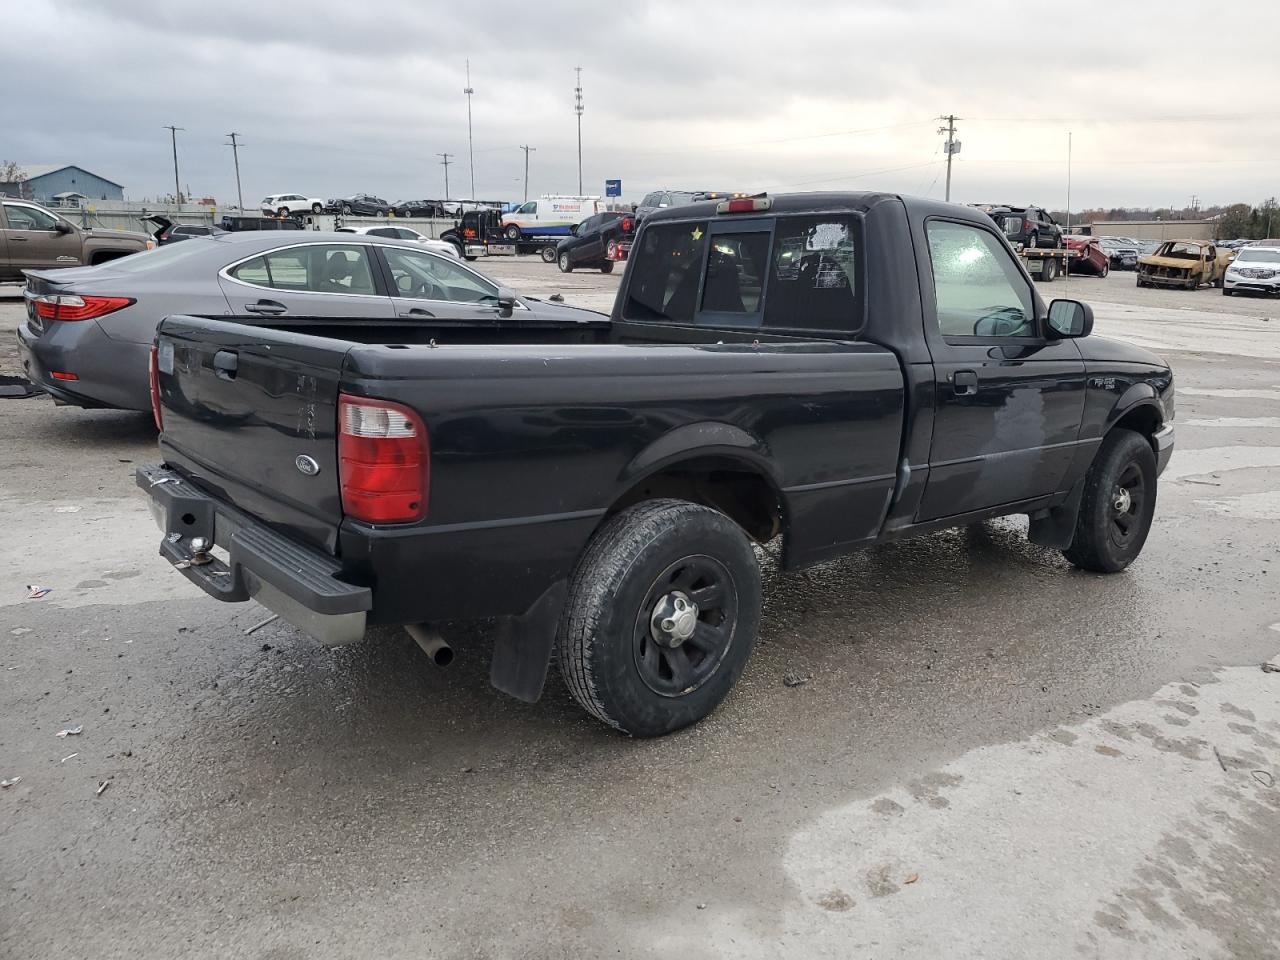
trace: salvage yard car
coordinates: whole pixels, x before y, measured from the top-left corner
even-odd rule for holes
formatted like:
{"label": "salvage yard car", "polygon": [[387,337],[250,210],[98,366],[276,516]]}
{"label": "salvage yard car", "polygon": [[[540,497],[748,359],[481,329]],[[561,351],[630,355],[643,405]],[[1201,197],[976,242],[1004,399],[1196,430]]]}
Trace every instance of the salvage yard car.
{"label": "salvage yard car", "polygon": [[561,272],[568,273],[579,267],[599,269],[603,273],[611,273],[615,263],[625,259],[631,243],[636,220],[634,215],[615,212],[597,213],[573,227],[571,236],[559,241],[555,248],[555,259]]}
{"label": "salvage yard car", "polygon": [[1172,240],[1164,242],[1153,254],[1139,258],[1136,282],[1138,287],[1155,286],[1180,287],[1193,290],[1204,284],[1222,285],[1224,273],[1234,254],[1230,251],[1220,251],[1210,241],[1190,240]]}
{"label": "salvage yard car", "polygon": [[154,248],[157,242],[146,233],[82,228],[44,207],[29,201],[6,198],[0,204],[0,281],[22,280],[24,270],[49,269],[102,263]]}
{"label": "salvage yard car", "polygon": [[1280,247],[1249,246],[1240,249],[1225,272],[1222,286],[1224,296],[1231,296],[1238,292],[1252,292],[1266,294],[1280,294]]}
{"label": "salvage yard car", "polygon": [[703,718],[722,701],[747,666],[761,619],[761,574],[752,544],[780,539],[780,565],[790,571],[892,540],[1016,513],[1030,516],[1029,538],[1086,570],[1114,574],[1138,558],[1154,516],[1158,477],[1173,453],[1174,379],[1168,364],[1141,348],[1091,336],[1093,311],[1072,299],[1044,303],[1004,236],[985,214],[962,206],[880,193],[814,193],[691,204],[650,214],[640,229],[610,317],[583,311],[539,322],[506,306],[489,318],[435,304],[430,319],[394,334],[339,318],[282,329],[184,315],[163,320],[152,357],[152,385],[163,463],[136,471],[162,530],[160,553],[210,596],[237,603],[253,597],[326,644],[361,639],[368,624],[405,625],[426,649],[441,652],[440,621],[494,618],[491,683],[519,699],[538,699],[553,655],[571,694],[594,717],[633,736],[662,735]]}
{"label": "salvage yard car", "polygon": [[[451,249],[442,254],[417,242],[365,234],[307,232],[303,234],[258,231],[225,233],[199,241],[169,245],[147,254],[91,268],[28,272],[24,296],[28,316],[18,329],[19,352],[25,375],[62,404],[150,411],[148,356],[160,319],[171,313],[196,313],[251,323],[269,318],[277,329],[299,321],[311,327],[327,324],[344,329],[352,322],[401,337],[395,326],[431,318],[442,309],[451,316],[483,321],[494,317],[501,290],[498,284],[471,268],[459,264]],[[565,309],[530,298],[517,301],[521,316],[561,315]]]}
{"label": "salvage yard car", "polygon": [[1068,261],[1068,268],[1071,273],[1081,273],[1105,278],[1109,273],[1111,265],[1111,258],[1097,238],[1080,235],[1064,235],[1062,243],[1072,254]]}

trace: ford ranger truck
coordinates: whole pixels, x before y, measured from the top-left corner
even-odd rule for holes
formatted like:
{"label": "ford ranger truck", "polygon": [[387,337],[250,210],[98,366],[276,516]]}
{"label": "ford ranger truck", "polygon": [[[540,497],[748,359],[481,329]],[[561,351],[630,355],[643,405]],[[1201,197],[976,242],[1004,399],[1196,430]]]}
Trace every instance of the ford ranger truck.
{"label": "ford ranger truck", "polygon": [[1095,336],[1091,307],[1069,299],[1044,303],[1007,240],[986,214],[966,207],[883,193],[814,193],[705,202],[653,213],[640,228],[611,316],[579,311],[537,325],[522,319],[519,301],[495,304],[490,320],[440,309],[434,317],[398,326],[343,325],[341,335],[174,315],[160,325],[152,365],[162,464],[136,471],[162,528],[161,553],[209,595],[229,603],[256,599],[325,643],[355,642],[371,624],[404,625],[422,642],[447,621],[493,620],[491,682],[517,698],[537,699],[553,658],[575,700],[598,719],[634,737],[662,735],[703,718],[721,702],[748,664],[761,616],[761,575],[753,545],[777,540],[784,572],[820,563],[868,546],[1006,515],[1028,515],[1028,538],[1086,570],[1116,574],[1138,558],[1154,518],[1158,478],[1173,452],[1174,389],[1170,366],[1144,349]]}

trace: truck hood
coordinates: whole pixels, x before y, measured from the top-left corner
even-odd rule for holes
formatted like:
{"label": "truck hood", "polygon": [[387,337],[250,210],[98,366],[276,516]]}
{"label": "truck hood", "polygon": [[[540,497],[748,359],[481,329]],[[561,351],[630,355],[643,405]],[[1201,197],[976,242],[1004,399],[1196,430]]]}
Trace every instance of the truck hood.
{"label": "truck hood", "polygon": [[1084,361],[1126,362],[1144,364],[1160,370],[1169,370],[1169,364],[1158,355],[1146,349],[1127,342],[1092,335],[1075,341],[1080,349]]}
{"label": "truck hood", "polygon": [[144,245],[153,238],[147,234],[140,232],[93,228],[84,230],[85,236],[97,239],[122,240],[129,240]]}

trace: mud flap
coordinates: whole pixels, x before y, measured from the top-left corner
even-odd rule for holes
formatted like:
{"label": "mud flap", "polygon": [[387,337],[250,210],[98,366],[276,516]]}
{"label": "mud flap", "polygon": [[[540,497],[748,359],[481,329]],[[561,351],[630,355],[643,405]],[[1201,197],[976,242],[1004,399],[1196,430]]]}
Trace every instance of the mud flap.
{"label": "mud flap", "polygon": [[552,585],[527,612],[517,617],[500,618],[496,626],[490,681],[495,688],[525,702],[536,702],[542,693],[567,592],[567,581],[562,580]]}
{"label": "mud flap", "polygon": [[1061,504],[1055,507],[1039,511],[1029,517],[1028,540],[1034,544],[1045,547],[1063,550],[1069,548],[1073,540],[1084,489],[1084,477],[1075,483]]}

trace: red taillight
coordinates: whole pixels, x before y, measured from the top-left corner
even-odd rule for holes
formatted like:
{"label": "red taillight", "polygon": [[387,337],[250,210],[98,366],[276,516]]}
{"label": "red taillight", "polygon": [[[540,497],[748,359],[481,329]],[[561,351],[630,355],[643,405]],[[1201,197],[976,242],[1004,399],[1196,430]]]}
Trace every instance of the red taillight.
{"label": "red taillight", "polygon": [[343,510],[350,517],[372,523],[401,523],[419,520],[426,515],[429,486],[429,444],[425,426],[416,413],[404,406],[387,401],[342,395],[339,402],[338,429],[339,472]]}
{"label": "red taillight", "polygon": [[51,376],[55,379],[66,381],[78,381],[78,375],[74,373],[62,371],[51,371]]}
{"label": "red taillight", "polygon": [[632,229],[632,221],[628,218],[624,218],[622,222],[621,228],[623,232],[630,232]]}
{"label": "red taillight", "polygon": [[133,298],[83,295],[65,295],[47,294],[35,298],[34,302],[37,314],[42,319],[62,321],[78,321],[96,318],[123,308],[136,302]]}
{"label": "red taillight", "polygon": [[157,345],[153,344],[150,352],[149,375],[150,396],[153,418],[158,431],[163,432],[163,422],[159,382],[158,349]]}
{"label": "red taillight", "polygon": [[1023,222],[1024,231],[1029,232],[1033,230],[1033,222],[1026,218]]}

